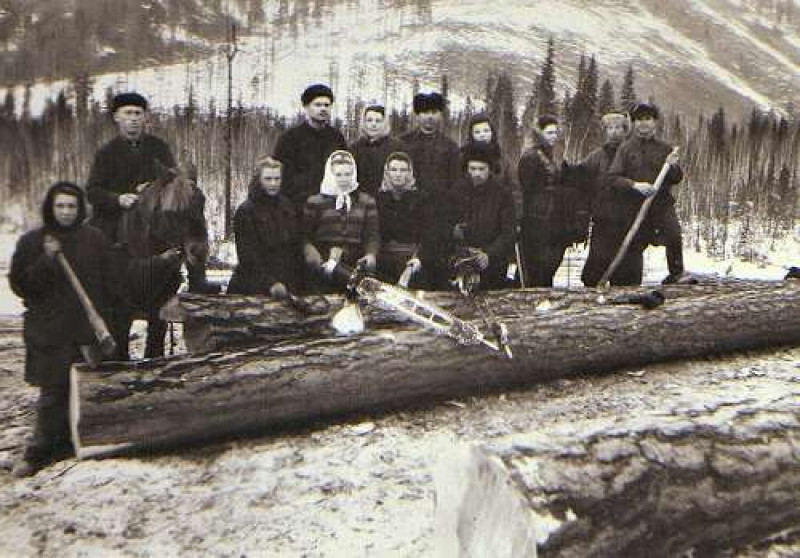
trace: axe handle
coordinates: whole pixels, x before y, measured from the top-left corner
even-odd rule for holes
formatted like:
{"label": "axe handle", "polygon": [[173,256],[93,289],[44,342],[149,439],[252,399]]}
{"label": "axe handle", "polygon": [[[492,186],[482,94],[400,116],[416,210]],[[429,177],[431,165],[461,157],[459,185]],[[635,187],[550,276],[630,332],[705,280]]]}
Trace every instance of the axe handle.
{"label": "axe handle", "polygon": [[109,355],[115,350],[116,345],[104,321],[98,312],[71,266],[62,252],[57,252],[56,258],[63,270],[76,293],[84,309],[89,322],[104,354]]}

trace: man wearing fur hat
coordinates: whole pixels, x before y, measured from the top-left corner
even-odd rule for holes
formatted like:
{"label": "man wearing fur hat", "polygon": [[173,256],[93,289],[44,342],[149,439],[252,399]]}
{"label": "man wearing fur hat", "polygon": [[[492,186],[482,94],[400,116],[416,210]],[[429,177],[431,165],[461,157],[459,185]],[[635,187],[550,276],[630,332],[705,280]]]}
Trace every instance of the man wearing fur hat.
{"label": "man wearing fur hat", "polygon": [[445,98],[437,92],[416,94],[413,100],[413,110],[416,116],[416,129],[402,136],[401,140],[406,146],[406,152],[411,156],[414,166],[416,178],[421,186],[435,197],[446,193],[450,187],[460,177],[460,151],[458,145],[442,132],[443,118],[445,107]]}
{"label": "man wearing fur hat", "polygon": [[92,225],[103,231],[112,242],[118,242],[118,225],[123,212],[133,207],[137,202],[140,189],[158,176],[157,162],[168,168],[175,168],[175,161],[168,145],[162,139],[145,132],[148,104],[143,96],[134,92],[117,94],[112,100],[111,113],[120,134],[99,149],[95,156],[87,185],[87,194],[93,210]]}
{"label": "man wearing fur hat", "polygon": [[[624,231],[628,230],[644,200],[651,196],[655,197],[637,236],[629,249],[630,264],[628,273],[621,284],[639,284],[642,278],[643,266],[643,251],[647,244],[666,244],[669,274],[664,283],[676,282],[684,274],[681,231],[675,208],[675,200],[671,193],[671,187],[682,180],[683,174],[678,162],[679,158],[671,146],[656,137],[656,132],[659,110],[654,104],[640,103],[631,108],[630,115],[633,125],[633,134],[621,144],[609,169],[608,187],[614,190],[617,213],[622,216]],[[670,166],[663,184],[657,192],[653,184],[665,162]]]}
{"label": "man wearing fur hat", "polygon": [[[608,185],[608,170],[615,157],[619,147],[629,134],[630,122],[627,114],[620,112],[609,112],[600,119],[605,137],[604,144],[593,151],[580,163],[578,171],[581,181],[585,186],[585,191],[592,197],[592,230],[589,254],[582,275],[582,281],[586,286],[595,287],[615,256],[625,236],[630,218],[621,209],[626,203],[621,199],[626,192],[618,192]],[[610,279],[612,285],[626,285],[637,273],[631,271],[631,266],[636,270],[637,260],[629,255],[624,259]]]}
{"label": "man wearing fur hat", "polygon": [[328,86],[321,84],[313,84],[306,88],[300,97],[305,113],[305,121],[285,132],[279,137],[272,156],[283,164],[283,192],[293,203],[297,209],[301,212],[308,197],[317,193],[324,174],[326,161],[333,152],[347,148],[345,140],[341,132],[330,125],[334,98],[333,92]]}
{"label": "man wearing fur hat", "polygon": [[450,189],[448,197],[449,201],[442,210],[450,212],[446,236],[439,245],[445,247],[449,255],[451,275],[461,281],[470,281],[470,276],[479,281],[482,289],[504,288],[506,266],[514,244],[514,207],[510,188],[496,177],[492,168],[496,160],[496,152],[488,145],[474,144],[464,148],[464,175]]}

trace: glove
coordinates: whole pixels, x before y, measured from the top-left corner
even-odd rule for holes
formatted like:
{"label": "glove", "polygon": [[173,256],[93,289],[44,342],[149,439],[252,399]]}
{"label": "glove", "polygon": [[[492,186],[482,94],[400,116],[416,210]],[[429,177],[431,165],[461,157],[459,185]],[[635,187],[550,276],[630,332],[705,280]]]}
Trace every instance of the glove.
{"label": "glove", "polygon": [[183,250],[178,247],[174,247],[166,250],[156,256],[156,258],[165,264],[171,267],[179,267],[182,261],[183,257]]}
{"label": "glove", "polygon": [[656,194],[657,190],[654,185],[646,182],[635,182],[632,188],[640,193],[643,197],[648,198]]}
{"label": "glove", "polygon": [[304,257],[306,265],[310,268],[315,269],[319,268],[322,264],[322,260],[319,252],[313,245],[309,244],[305,244],[304,249]]}
{"label": "glove", "polygon": [[454,226],[452,235],[454,240],[459,241],[464,241],[465,235],[467,225],[464,223],[459,223]]}
{"label": "glove", "polygon": [[272,298],[279,299],[285,299],[288,295],[288,291],[285,285],[280,282],[276,282],[271,286],[269,293]]}
{"label": "glove", "polygon": [[664,163],[674,166],[678,165],[680,158],[676,148],[675,150],[668,155]]}
{"label": "glove", "polygon": [[479,267],[481,271],[485,270],[489,264],[489,257],[487,253],[481,250],[475,250],[473,255],[475,263]]}
{"label": "glove", "polygon": [[406,267],[411,267],[411,273],[414,274],[418,273],[422,266],[420,259],[416,257],[407,260]]}
{"label": "glove", "polygon": [[59,240],[53,236],[48,234],[44,236],[43,243],[43,247],[45,254],[48,258],[54,258],[58,253],[62,251],[62,247]]}
{"label": "glove", "polygon": [[368,271],[374,271],[376,267],[376,256],[373,254],[366,254],[360,258],[357,262],[358,266],[362,267]]}
{"label": "glove", "polygon": [[135,205],[138,200],[138,196],[136,194],[126,193],[128,194],[123,194],[118,197],[118,205],[124,209],[130,209],[134,205]]}

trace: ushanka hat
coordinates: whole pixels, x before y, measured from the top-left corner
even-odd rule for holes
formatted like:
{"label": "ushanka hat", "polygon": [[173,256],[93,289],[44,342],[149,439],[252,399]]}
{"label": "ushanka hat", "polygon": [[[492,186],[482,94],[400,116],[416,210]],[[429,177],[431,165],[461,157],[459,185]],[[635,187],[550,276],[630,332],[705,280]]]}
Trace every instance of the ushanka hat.
{"label": "ushanka hat", "polygon": [[309,86],[302,92],[301,101],[304,106],[310,103],[315,99],[319,97],[326,97],[330,99],[331,103],[334,102],[334,96],[331,88],[326,85],[317,83]]}
{"label": "ushanka hat", "polygon": [[473,161],[482,162],[489,164],[490,168],[496,163],[499,157],[499,151],[496,145],[492,144],[484,144],[473,142],[465,146],[462,151],[463,166],[466,168],[469,162]]}
{"label": "ushanka hat", "polygon": [[443,112],[446,104],[444,97],[440,93],[434,92],[428,93],[419,93],[413,97],[413,112],[418,113],[433,111],[438,111]]}
{"label": "ushanka hat", "polygon": [[136,106],[141,108],[146,111],[148,107],[148,101],[141,94],[134,92],[127,92],[115,95],[112,100],[111,107],[111,112],[114,113],[120,108],[126,106]]}

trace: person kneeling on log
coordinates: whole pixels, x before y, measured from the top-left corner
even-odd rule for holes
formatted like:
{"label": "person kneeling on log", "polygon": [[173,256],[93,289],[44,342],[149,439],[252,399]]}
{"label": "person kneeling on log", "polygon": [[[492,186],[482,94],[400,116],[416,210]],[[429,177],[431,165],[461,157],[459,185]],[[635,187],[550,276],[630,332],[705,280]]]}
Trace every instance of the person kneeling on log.
{"label": "person kneeling on log", "polygon": [[23,299],[26,310],[24,317],[24,339],[26,348],[25,381],[40,388],[34,432],[21,460],[15,466],[13,472],[17,477],[31,476],[49,463],[68,457],[72,453],[68,411],[70,383],[69,372],[72,364],[81,353],[81,347],[95,346],[96,336],[79,296],[58,259],[63,256],[95,307],[105,314],[109,304],[118,293],[112,293],[109,289],[122,283],[114,278],[114,268],[110,242],[100,230],[84,223],[87,213],[84,191],[73,183],[59,182],[49,188],[42,206],[43,226],[24,234],[19,240],[12,258],[9,280],[13,292]]}
{"label": "person kneeling on log", "polygon": [[369,272],[375,272],[380,245],[378,212],[375,200],[372,196],[358,191],[356,165],[352,155],[343,149],[331,154],[326,162],[324,177],[320,186],[320,193],[309,197],[306,202],[303,213],[304,255],[306,266],[329,284],[321,290],[329,291],[333,288],[329,280],[337,264],[341,263],[349,267],[359,267]]}
{"label": "person kneeling on log", "polygon": [[431,213],[434,208],[430,201],[430,195],[417,187],[411,157],[403,152],[395,152],[388,156],[385,164],[383,181],[376,198],[380,223],[381,249],[378,259],[378,275],[381,280],[391,283],[399,282],[405,286],[421,286],[421,276],[423,269],[421,258],[422,240],[430,231]]}
{"label": "person kneeling on log", "polygon": [[479,281],[482,289],[504,288],[506,267],[514,242],[514,208],[510,189],[493,175],[492,168],[494,153],[485,146],[474,145],[464,151],[465,176],[454,185],[450,192],[449,248],[451,271],[461,290],[471,290],[477,285],[471,284]]}
{"label": "person kneeling on log", "polygon": [[259,161],[249,186],[248,199],[237,208],[234,218],[234,229],[238,263],[227,289],[228,294],[269,295],[275,298],[285,298],[289,292],[296,293],[302,290],[302,242],[300,221],[293,203],[281,193],[282,183],[282,163],[272,158],[268,157]]}

